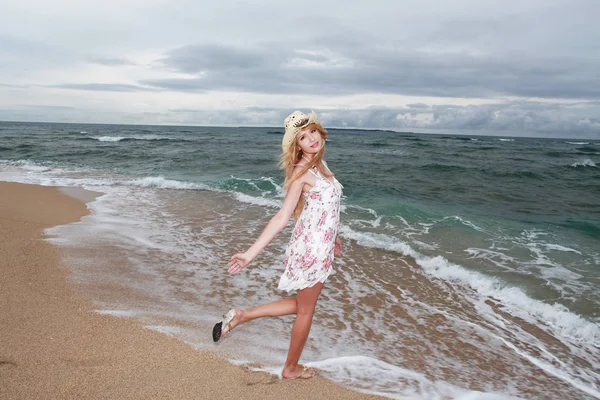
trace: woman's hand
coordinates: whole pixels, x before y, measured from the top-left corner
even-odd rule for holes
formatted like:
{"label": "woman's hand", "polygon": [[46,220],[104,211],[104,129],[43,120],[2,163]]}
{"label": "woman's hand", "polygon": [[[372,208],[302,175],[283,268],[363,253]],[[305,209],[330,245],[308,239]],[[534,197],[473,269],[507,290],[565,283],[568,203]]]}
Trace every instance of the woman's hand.
{"label": "woman's hand", "polygon": [[228,264],[228,268],[227,272],[231,274],[237,273],[243,269],[252,261],[252,257],[246,253],[239,253],[232,256]]}
{"label": "woman's hand", "polygon": [[336,256],[340,256],[342,253],[342,243],[338,236],[336,236],[334,247],[334,255]]}

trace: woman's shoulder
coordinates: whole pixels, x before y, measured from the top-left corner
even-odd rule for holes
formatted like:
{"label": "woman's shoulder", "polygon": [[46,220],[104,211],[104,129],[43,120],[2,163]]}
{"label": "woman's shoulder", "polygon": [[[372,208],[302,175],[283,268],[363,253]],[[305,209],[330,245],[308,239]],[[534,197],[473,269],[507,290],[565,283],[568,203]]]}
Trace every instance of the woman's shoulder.
{"label": "woman's shoulder", "polygon": [[308,174],[309,172],[307,169],[303,174],[302,171],[304,169],[304,165],[302,164],[297,164],[292,171],[292,176],[297,179],[299,180],[303,180]]}
{"label": "woman's shoulder", "polygon": [[303,172],[304,168],[304,165],[299,165],[294,167],[292,174],[294,182],[298,182],[302,184],[307,184],[311,187],[315,185],[315,181],[318,177],[316,173],[310,169]]}

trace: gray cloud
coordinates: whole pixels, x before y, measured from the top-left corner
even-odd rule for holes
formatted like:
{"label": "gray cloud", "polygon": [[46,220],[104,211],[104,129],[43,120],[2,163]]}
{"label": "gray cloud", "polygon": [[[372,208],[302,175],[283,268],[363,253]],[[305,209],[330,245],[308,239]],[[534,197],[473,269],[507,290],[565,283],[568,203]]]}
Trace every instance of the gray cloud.
{"label": "gray cloud", "polygon": [[0,87],[9,88],[17,88],[21,89],[31,87],[28,85],[24,85],[6,84],[0,83]]}
{"label": "gray cloud", "polygon": [[109,66],[135,65],[137,65],[136,63],[129,60],[125,58],[117,57],[93,57],[89,59],[89,62],[102,65]]}
{"label": "gray cloud", "polygon": [[2,68],[5,72],[9,71],[18,72],[22,74],[28,71],[57,66],[61,66],[71,64],[78,56],[77,52],[70,51],[56,44],[48,44],[35,40],[24,39],[13,35],[4,34],[0,33],[0,57],[2,61]]}
{"label": "gray cloud", "polygon": [[104,83],[95,83],[73,84],[66,84],[50,85],[48,87],[79,90],[94,91],[124,92],[149,91],[156,91],[157,89],[143,87],[138,85],[127,84],[111,83],[108,84]]}
{"label": "gray cloud", "polygon": [[545,135],[549,136],[558,135],[600,137],[600,110],[582,104],[583,108],[573,110],[574,105],[523,101],[497,104],[459,106],[437,105],[420,108],[406,108],[394,109],[384,108],[360,110],[347,113],[335,112],[331,114],[329,123],[335,126],[376,127],[394,129],[433,130],[452,130],[463,133],[476,132],[482,133],[489,132],[517,134]]}
{"label": "gray cloud", "polygon": [[167,54],[163,62],[170,68],[185,73],[197,74],[197,78],[175,79],[149,79],[141,81],[142,84],[169,90],[192,92],[213,90],[270,93],[342,95],[368,92],[405,95],[474,98],[506,96],[553,98],[600,99],[600,61],[591,58],[541,57],[535,58],[517,54],[500,59],[494,57],[461,53],[438,53],[402,50],[389,46],[378,47],[344,37],[340,42],[331,37],[314,39],[310,45],[281,43],[243,48],[232,46],[208,44],[181,47]]}
{"label": "gray cloud", "polygon": [[266,53],[263,49],[256,49],[237,48],[216,43],[214,44],[207,44],[184,46],[171,51],[164,59],[165,64],[179,71],[190,73],[219,70],[223,69],[228,70],[261,68],[267,66],[269,62],[265,57]]}
{"label": "gray cloud", "polygon": [[49,110],[59,110],[63,111],[70,110],[77,110],[77,108],[72,106],[49,105],[48,105],[21,105],[19,106],[28,109]]}

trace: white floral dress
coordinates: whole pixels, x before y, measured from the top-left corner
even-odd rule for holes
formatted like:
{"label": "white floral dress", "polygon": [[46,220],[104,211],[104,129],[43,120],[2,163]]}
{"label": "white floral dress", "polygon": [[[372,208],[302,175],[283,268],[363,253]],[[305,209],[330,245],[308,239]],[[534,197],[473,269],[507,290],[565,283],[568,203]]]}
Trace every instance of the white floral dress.
{"label": "white floral dress", "polygon": [[303,192],[304,200],[304,207],[296,223],[286,250],[284,264],[286,268],[277,288],[288,291],[299,290],[314,286],[317,282],[324,282],[331,273],[334,256],[334,245],[340,221],[340,204],[343,186],[334,177],[332,182],[317,171],[309,170],[317,177],[316,184],[309,191]]}

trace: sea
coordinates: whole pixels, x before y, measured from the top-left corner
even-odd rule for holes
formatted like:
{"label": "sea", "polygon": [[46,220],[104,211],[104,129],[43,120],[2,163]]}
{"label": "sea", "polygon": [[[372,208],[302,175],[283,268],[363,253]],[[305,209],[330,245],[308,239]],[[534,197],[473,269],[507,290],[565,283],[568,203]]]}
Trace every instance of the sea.
{"label": "sea", "polygon": [[[344,188],[340,234],[344,246],[320,297],[312,329],[301,361],[318,369],[319,374],[347,388],[397,399],[600,399],[600,139],[560,139],[412,133],[371,130],[330,129],[324,158]],[[293,220],[245,271],[233,276],[226,273],[228,258],[251,245],[280,206],[285,193],[278,164],[283,128],[159,126],[0,122],[0,180],[55,186],[96,193],[88,205],[90,213],[79,222],[48,229],[49,241],[61,247],[76,292],[93,302],[95,312],[142,321],[146,327],[180,339],[201,351],[211,351],[247,368],[279,374],[286,356],[293,316],[259,319],[239,327],[216,345],[211,338],[212,326],[232,307],[248,308],[287,296],[277,288]]]}

